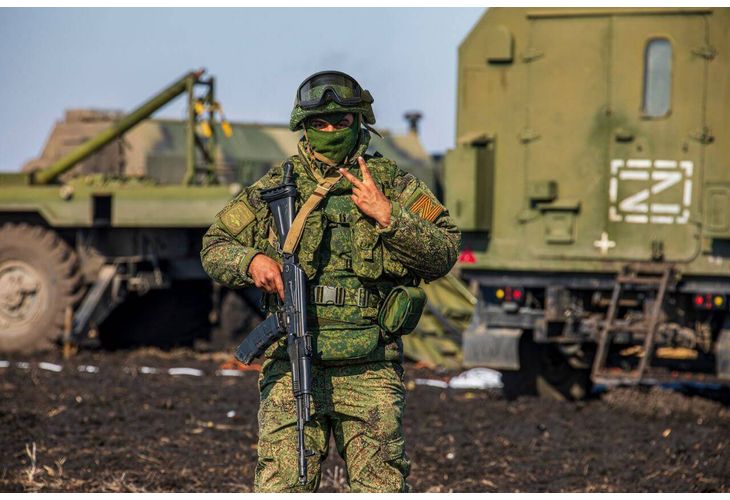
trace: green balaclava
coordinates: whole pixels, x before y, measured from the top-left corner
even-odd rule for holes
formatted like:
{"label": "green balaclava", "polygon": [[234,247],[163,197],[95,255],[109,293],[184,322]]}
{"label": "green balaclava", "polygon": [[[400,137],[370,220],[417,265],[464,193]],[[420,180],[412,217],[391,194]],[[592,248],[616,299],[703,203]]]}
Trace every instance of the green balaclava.
{"label": "green balaclava", "polygon": [[[359,135],[360,123],[359,114],[355,114],[353,122],[350,127],[333,131],[320,131],[310,126],[311,119],[305,124],[305,136],[312,150],[330,161],[333,165],[341,163],[355,147],[357,143]],[[346,112],[339,113],[330,113],[316,116],[311,118],[321,118],[332,124],[337,124],[346,116]]]}

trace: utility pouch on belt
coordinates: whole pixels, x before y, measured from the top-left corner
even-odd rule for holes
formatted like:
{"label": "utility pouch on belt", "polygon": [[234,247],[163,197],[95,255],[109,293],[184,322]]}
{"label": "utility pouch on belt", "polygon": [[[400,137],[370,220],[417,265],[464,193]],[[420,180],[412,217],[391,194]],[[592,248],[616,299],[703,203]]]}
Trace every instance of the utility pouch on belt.
{"label": "utility pouch on belt", "polygon": [[385,299],[378,314],[378,325],[389,334],[404,335],[409,333],[414,330],[422,314],[426,301],[426,296],[424,291],[420,287],[412,286],[397,286],[392,289]]}
{"label": "utility pouch on belt", "polygon": [[313,351],[318,359],[322,361],[329,361],[352,360],[365,357],[373,351],[377,347],[380,336],[380,332],[377,326],[373,325],[369,327],[360,327],[358,328],[346,327],[339,329],[321,329],[313,337]]}

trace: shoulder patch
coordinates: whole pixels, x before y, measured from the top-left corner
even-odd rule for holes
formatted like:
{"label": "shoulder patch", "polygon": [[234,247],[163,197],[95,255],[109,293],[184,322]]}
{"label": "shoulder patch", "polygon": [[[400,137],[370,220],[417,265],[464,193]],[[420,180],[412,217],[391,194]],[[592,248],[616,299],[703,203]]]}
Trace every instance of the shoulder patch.
{"label": "shoulder patch", "polygon": [[405,207],[413,213],[430,222],[434,222],[439,215],[446,209],[431,196],[419,188],[413,194],[409,199]]}
{"label": "shoulder patch", "polygon": [[232,204],[221,212],[220,217],[221,222],[232,236],[236,236],[255,219],[255,215],[245,202],[241,201],[237,201]]}

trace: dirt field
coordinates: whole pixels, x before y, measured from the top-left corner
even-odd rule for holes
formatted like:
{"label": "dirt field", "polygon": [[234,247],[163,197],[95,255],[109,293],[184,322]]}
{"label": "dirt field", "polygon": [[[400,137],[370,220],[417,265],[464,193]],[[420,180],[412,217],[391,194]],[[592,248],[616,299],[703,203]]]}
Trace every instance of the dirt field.
{"label": "dirt field", "polygon": [[[256,458],[256,372],[243,372],[240,377],[215,375],[228,358],[225,354],[196,354],[191,351],[162,352],[148,349],[113,353],[82,353],[66,362],[57,354],[9,359],[9,365],[0,369],[0,491],[220,491],[235,492],[251,490]],[[413,465],[409,481],[416,492],[472,491],[730,491],[730,406],[723,392],[701,397],[658,388],[615,389],[584,403],[561,403],[528,398],[509,403],[492,391],[449,390],[413,384],[414,377],[448,379],[448,373],[437,373],[409,366],[407,370],[408,405],[405,423],[408,449]],[[323,491],[346,491],[342,462],[332,455],[324,467]],[[203,376],[169,375],[170,367],[189,367],[202,370]],[[41,360],[63,365],[61,373],[39,367]],[[98,367],[96,374],[88,367],[79,372],[79,364]],[[30,361],[27,367],[17,365],[17,361]]]}

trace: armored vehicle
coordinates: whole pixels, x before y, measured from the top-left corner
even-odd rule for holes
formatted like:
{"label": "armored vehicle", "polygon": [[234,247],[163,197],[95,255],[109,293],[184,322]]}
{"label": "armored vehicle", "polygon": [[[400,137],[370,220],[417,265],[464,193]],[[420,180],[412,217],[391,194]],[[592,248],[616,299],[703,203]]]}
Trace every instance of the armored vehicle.
{"label": "armored vehicle", "polygon": [[464,233],[460,267],[464,277],[480,286],[478,311],[464,337],[464,363],[502,369],[507,395],[535,392],[570,398],[584,397],[592,382],[635,383],[658,374],[682,377],[685,372],[728,381],[730,377],[730,317],[727,306],[730,285],[730,8],[647,8],[535,9],[489,8],[459,47],[456,145],[445,157],[444,183],[445,202]]}
{"label": "armored vehicle", "polygon": [[[215,80],[202,70],[189,72],[130,113],[81,109],[67,111],[65,119],[55,125],[40,156],[24,165],[21,172],[0,174],[0,352],[30,351],[49,346],[62,336],[70,343],[105,341],[108,346],[142,343],[170,345],[216,334],[219,347],[232,335],[245,333],[258,319],[258,294],[254,291],[229,291],[213,285],[198,260],[202,236],[216,214],[241,187],[261,177],[273,164],[296,152],[297,137],[284,125],[228,123],[215,96]],[[443,329],[458,327],[471,306],[456,282],[446,280],[429,287],[433,308],[409,351],[418,359],[458,360],[458,346],[443,335]],[[438,187],[435,165],[421,145],[416,132],[418,114],[410,114],[410,132],[398,135],[381,130],[383,138],[373,137],[372,148],[395,159],[401,167],[423,178],[435,191]],[[150,115],[182,94],[188,99],[186,120],[154,119]]]}

